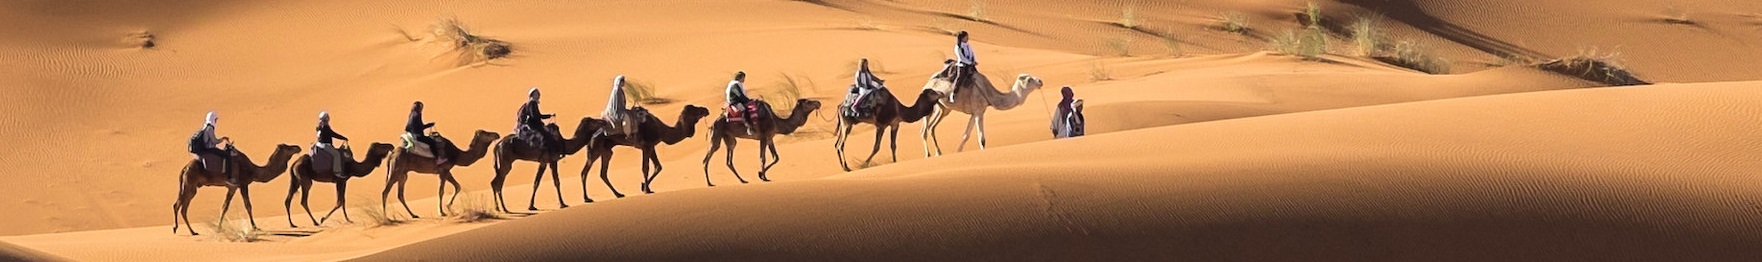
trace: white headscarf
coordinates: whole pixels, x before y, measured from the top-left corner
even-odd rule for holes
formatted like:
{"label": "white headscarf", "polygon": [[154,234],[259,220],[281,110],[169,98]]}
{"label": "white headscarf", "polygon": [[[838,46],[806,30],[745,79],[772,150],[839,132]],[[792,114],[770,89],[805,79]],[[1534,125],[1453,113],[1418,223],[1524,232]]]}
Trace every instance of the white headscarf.
{"label": "white headscarf", "polygon": [[539,88],[535,86],[530,89],[528,94],[529,98],[530,99],[534,98],[540,95]]}
{"label": "white headscarf", "polygon": [[625,76],[623,75],[619,75],[615,77],[614,83],[614,87],[616,88],[623,87],[625,82]]}
{"label": "white headscarf", "polygon": [[330,119],[329,115],[327,111],[321,111],[318,117],[320,121],[326,121],[326,122]]}
{"label": "white headscarf", "polygon": [[217,113],[213,111],[209,111],[206,115],[206,120],[205,125],[215,125],[215,123],[218,119],[218,117]]}

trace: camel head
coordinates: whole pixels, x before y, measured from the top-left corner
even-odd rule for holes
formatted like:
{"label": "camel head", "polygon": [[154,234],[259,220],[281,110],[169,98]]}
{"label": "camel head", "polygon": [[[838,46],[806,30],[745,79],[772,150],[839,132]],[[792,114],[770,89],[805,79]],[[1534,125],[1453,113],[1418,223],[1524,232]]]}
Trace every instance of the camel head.
{"label": "camel head", "polygon": [[[286,171],[290,160],[295,156],[299,154],[301,150],[300,146],[285,144],[279,144],[276,149],[271,155],[267,166],[259,167],[246,167],[246,169],[254,173],[250,174],[255,182],[268,182],[278,177]],[[246,165],[255,165],[250,163],[242,163]]]}
{"label": "camel head", "polygon": [[821,102],[815,100],[807,99],[797,99],[796,106],[791,115],[792,117],[798,115],[811,113],[821,108],[822,106]]}
{"label": "camel head", "polygon": [[1016,78],[1016,82],[1012,88],[1013,91],[1022,92],[1030,92],[1043,87],[1043,81],[1037,77],[1027,74],[1019,74]]}
{"label": "camel head", "polygon": [[686,105],[681,114],[682,122],[686,122],[689,124],[694,124],[703,118],[710,115],[709,109],[693,105]]}
{"label": "camel head", "polygon": [[501,137],[498,133],[484,130],[476,130],[467,150],[460,152],[462,154],[454,157],[454,164],[458,166],[469,166],[482,158],[486,155],[491,144]]}

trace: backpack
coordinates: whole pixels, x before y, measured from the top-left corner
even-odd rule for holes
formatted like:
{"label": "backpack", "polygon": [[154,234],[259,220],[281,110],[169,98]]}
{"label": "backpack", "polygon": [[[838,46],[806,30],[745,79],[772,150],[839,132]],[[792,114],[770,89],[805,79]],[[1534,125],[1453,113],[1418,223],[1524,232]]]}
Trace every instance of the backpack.
{"label": "backpack", "polygon": [[191,153],[196,153],[200,149],[206,147],[202,145],[206,142],[205,141],[202,130],[198,130],[189,138],[187,151]]}

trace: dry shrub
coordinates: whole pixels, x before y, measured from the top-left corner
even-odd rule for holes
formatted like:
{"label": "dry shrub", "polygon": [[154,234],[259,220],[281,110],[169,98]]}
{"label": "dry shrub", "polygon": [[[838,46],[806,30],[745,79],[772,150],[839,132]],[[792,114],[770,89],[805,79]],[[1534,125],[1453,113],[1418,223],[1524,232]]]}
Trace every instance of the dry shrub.
{"label": "dry shrub", "polygon": [[1111,76],[1111,70],[1104,64],[1100,62],[1094,62],[1089,70],[1090,76],[1091,81],[1103,81],[1114,80]]}
{"label": "dry shrub", "polygon": [[652,105],[667,104],[673,102],[671,99],[659,97],[657,93],[657,87],[651,83],[632,79],[627,79],[625,83],[625,92],[627,97],[632,101],[640,105]]}
{"label": "dry shrub", "polygon": [[1412,41],[1402,41],[1395,44],[1393,48],[1386,54],[1379,54],[1372,57],[1378,60],[1394,65],[1419,71],[1431,74],[1445,74],[1450,73],[1451,63],[1449,60],[1435,55],[1431,52],[1428,46]]}
{"label": "dry shrub", "polygon": [[494,202],[488,200],[488,197],[478,194],[468,194],[460,197],[457,204],[459,208],[452,208],[452,214],[448,217],[450,221],[457,223],[472,223],[490,220],[502,219],[495,209]]}
{"label": "dry shrub", "polygon": [[1122,37],[1118,38],[1110,38],[1105,43],[1114,53],[1115,55],[1120,56],[1127,57],[1131,56],[1131,41],[1129,38]]}
{"label": "dry shrub", "polygon": [[1619,61],[1617,53],[1599,54],[1595,51],[1582,51],[1577,56],[1546,61],[1535,65],[1536,68],[1565,75],[1616,86],[1647,85],[1652,83],[1640,79],[1633,73],[1623,66]]}
{"label": "dry shrub", "polygon": [[1249,24],[1249,18],[1244,14],[1240,12],[1232,12],[1228,12],[1219,17],[1219,22],[1218,29],[1228,32],[1240,34],[1247,34],[1250,29]]}
{"label": "dry shrub", "polygon": [[403,223],[404,221],[400,220],[401,217],[396,217],[392,214],[388,214],[383,208],[382,206],[366,205],[357,209],[367,218],[365,226],[374,227],[389,226]]}
{"label": "dry shrub", "polygon": [[444,42],[450,45],[454,50],[460,54],[462,64],[469,64],[507,57],[513,52],[511,44],[503,41],[474,34],[471,30],[456,18],[447,17],[442,19],[430,28],[434,40]]}

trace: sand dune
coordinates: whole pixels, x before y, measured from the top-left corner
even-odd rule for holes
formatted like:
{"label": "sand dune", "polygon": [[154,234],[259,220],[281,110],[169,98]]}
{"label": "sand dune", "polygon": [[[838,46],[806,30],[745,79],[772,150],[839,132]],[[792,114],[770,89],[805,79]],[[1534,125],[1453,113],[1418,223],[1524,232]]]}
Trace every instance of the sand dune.
{"label": "sand dune", "polygon": [[924,260],[1085,260],[1092,259],[1307,260],[1523,260],[1536,259],[1647,260],[1729,260],[1762,255],[1748,248],[1762,240],[1750,199],[1758,196],[1750,176],[1757,140],[1739,130],[1757,129],[1743,121],[1762,111],[1749,103],[1761,95],[1752,82],[1546,92],[1334,110],[1148,129],[1012,147],[880,167],[821,180],[795,181],[770,185],[683,191],[551,213],[415,244],[372,256],[368,260],[602,259],[625,260]]}
{"label": "sand dune", "polygon": [[[638,259],[1081,259],[1098,258],[1482,260],[1568,256],[1598,249],[1596,256],[1693,260],[1743,254],[1718,248],[1756,244],[1749,180],[1748,105],[1762,56],[1762,8],[1746,1],[1338,1],[1319,1],[1331,53],[1312,62],[1264,51],[1276,35],[1301,28],[1305,1],[930,1],[922,0],[548,1],[69,1],[0,1],[0,22],[17,33],[0,40],[0,75],[12,85],[0,89],[0,163],[6,197],[2,253],[32,260],[55,256],[83,260],[335,260],[393,250],[374,259],[444,248],[460,256],[420,255],[432,259],[501,260],[592,257]],[[544,211],[514,219],[457,225],[434,218],[436,178],[414,174],[408,186],[411,210],[426,218],[387,228],[338,223],[290,229],[279,205],[289,184],[285,178],[252,187],[255,213],[269,243],[230,243],[164,233],[178,170],[189,158],[182,145],[207,110],[222,112],[221,134],[234,137],[246,154],[265,155],[277,144],[310,145],[316,111],[327,110],[356,146],[396,140],[411,101],[425,101],[428,118],[456,140],[478,128],[506,135],[527,88],[544,88],[544,110],[559,114],[566,132],[583,116],[598,116],[614,76],[625,75],[674,102],[650,107],[670,121],[684,105],[718,106],[723,86],[734,71],[749,72],[752,93],[778,102],[799,95],[833,104],[842,98],[857,57],[870,58],[895,95],[907,100],[951,52],[951,31],[971,30],[985,72],[999,81],[1027,72],[1047,81],[1018,108],[987,114],[989,150],[954,154],[966,115],[953,114],[940,130],[946,157],[924,158],[916,124],[904,125],[896,162],[884,151],[861,172],[843,173],[831,148],[834,124],[824,108],[799,133],[779,139],[783,160],[769,175],[775,183],[740,185],[717,155],[705,168],[703,136],[659,149],[665,169],[653,186],[662,193],[615,200],[591,172],[583,189],[581,156],[564,159],[560,191],[545,181],[532,202],[534,164],[516,163],[506,195],[512,208],[533,202]],[[1449,62],[1451,74],[1431,75],[1355,55],[1349,25],[1366,13],[1382,13],[1380,28],[1394,41],[1410,41]],[[1584,90],[1601,84],[1522,66],[1521,62],[1571,56],[1606,58],[1653,82],[1714,82]],[[457,18],[477,34],[513,43],[512,57],[470,65],[430,33],[441,18]],[[1088,103],[1091,138],[1052,141],[1046,125],[1058,87],[1071,84]],[[609,177],[627,195],[638,191],[637,152],[617,149]],[[384,184],[379,172],[353,182],[347,195],[357,222]],[[190,213],[197,224],[216,219],[225,190],[207,187],[196,197]],[[468,194],[484,195],[493,170],[485,165],[455,169]],[[744,178],[755,181],[755,143],[743,140],[734,164]],[[861,163],[875,136],[872,128],[858,127],[846,152]],[[311,206],[321,212],[335,203],[333,187],[319,183],[312,192]],[[1234,12],[1249,20],[1242,34],[1218,30],[1220,17]],[[1054,159],[1043,152],[1081,153],[1084,157]],[[704,189],[705,170],[722,187]],[[576,208],[557,211],[556,194]],[[581,207],[583,190],[599,202]],[[1494,255],[1457,252],[1511,249]]]}

